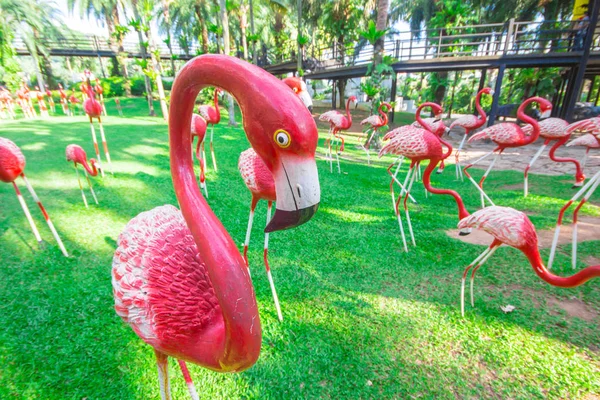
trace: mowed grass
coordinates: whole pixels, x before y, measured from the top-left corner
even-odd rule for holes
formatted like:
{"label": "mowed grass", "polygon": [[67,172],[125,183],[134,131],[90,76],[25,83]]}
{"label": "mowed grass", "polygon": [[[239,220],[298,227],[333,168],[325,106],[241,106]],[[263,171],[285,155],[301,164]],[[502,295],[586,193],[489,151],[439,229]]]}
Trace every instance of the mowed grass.
{"label": "mowed grass", "polygon": [[[328,164],[318,156],[323,201],[312,221],[294,230],[275,232],[270,239],[270,260],[285,320],[279,324],[261,259],[266,203],[258,204],[249,254],[263,332],[263,349],[257,364],[242,374],[220,374],[190,365],[201,399],[332,398],[592,398],[600,394],[600,279],[573,289],[553,288],[538,278],[522,254],[513,248],[500,248],[478,274],[475,287],[476,308],[467,305],[465,318],[461,317],[459,304],[460,280],[463,270],[485,247],[463,243],[445,234],[458,223],[455,203],[448,196],[426,196],[420,183],[412,189],[419,205],[410,204],[417,247],[403,253],[389,194],[389,179],[383,164],[370,166],[342,161],[343,174],[330,174]],[[65,162],[65,145],[77,142],[93,157],[89,126],[84,116],[52,118],[48,120],[0,122],[0,135],[18,143],[27,158],[26,171],[72,256],[64,259],[23,184],[19,183],[46,244],[39,249],[10,185],[0,186],[0,399],[158,399],[159,391],[153,351],[114,313],[110,269],[118,235],[129,220],[140,212],[165,204],[177,204],[170,176],[166,122],[146,116],[144,99],[122,100],[125,118],[119,118],[111,100],[105,126],[116,175],[93,179],[100,205],[83,206],[72,165]],[[237,171],[238,154],[249,146],[241,128],[227,128],[226,116],[214,130],[219,172],[208,170],[209,202],[236,242],[243,243],[251,197]],[[494,172],[485,184],[496,203],[527,211],[538,230],[552,228],[561,205],[572,195],[571,177],[531,176],[531,195],[524,200],[521,190],[502,190],[504,186],[522,182],[522,172]],[[454,165],[449,165],[446,174],[433,176],[433,186],[452,188],[460,192],[471,212],[479,206],[479,197],[469,182],[454,182]],[[556,305],[574,298],[594,316],[586,319],[571,316]],[[188,398],[184,381],[173,359],[170,365],[174,399]],[[564,276],[572,274],[568,244],[561,247],[553,272]],[[593,256],[598,257],[598,240],[580,245],[580,269]],[[600,215],[599,207],[590,204],[582,209],[585,214]],[[517,309],[506,315],[499,308],[512,303]],[[323,131],[318,154],[324,154]],[[361,154],[349,144],[349,153]]]}

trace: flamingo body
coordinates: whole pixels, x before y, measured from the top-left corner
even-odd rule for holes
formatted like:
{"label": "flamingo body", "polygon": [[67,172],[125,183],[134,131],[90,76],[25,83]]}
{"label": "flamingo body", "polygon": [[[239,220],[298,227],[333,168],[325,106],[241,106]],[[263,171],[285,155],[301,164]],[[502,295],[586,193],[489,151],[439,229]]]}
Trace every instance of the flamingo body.
{"label": "flamingo body", "polygon": [[218,124],[220,121],[220,113],[218,101],[218,94],[220,93],[220,89],[216,88],[214,95],[213,105],[200,105],[198,108],[198,113],[206,120],[207,124]]}
{"label": "flamingo body", "polygon": [[264,162],[256,153],[252,148],[250,148],[241,153],[239,158],[238,167],[244,182],[252,194],[253,199],[259,200],[276,201],[275,183],[272,174],[266,166]]}
{"label": "flamingo body", "polygon": [[352,123],[345,115],[340,112],[336,110],[331,110],[324,113],[319,116],[319,120],[329,122],[331,126],[337,129],[335,130],[345,130],[350,128]]}
{"label": "flamingo body", "polygon": [[380,157],[386,154],[391,153],[395,155],[401,155],[409,158],[414,161],[420,161],[426,159],[443,157],[443,152],[441,144],[438,138],[432,133],[424,129],[409,127],[411,129],[407,129],[401,134],[396,136],[380,150],[379,155]]}
{"label": "flamingo body", "polygon": [[537,236],[535,228],[529,219],[524,213],[508,207],[494,206],[490,206],[473,213],[468,217],[461,220],[458,225],[459,229],[470,228],[480,229],[491,235],[504,244],[520,249],[526,246],[537,246]]}
{"label": "flamingo body", "polygon": [[529,137],[517,124],[506,122],[504,123],[500,123],[487,128],[475,134],[468,139],[468,143],[483,139],[490,139],[500,147],[504,148],[511,147],[519,147],[529,143]]}
{"label": "flamingo body", "polygon": [[188,361],[201,364],[205,362],[208,351],[206,343],[225,336],[225,328],[215,293],[207,274],[205,263],[200,257],[196,243],[179,210],[172,206],[166,205],[140,214],[130,221],[118,238],[118,247],[113,258],[112,281],[116,312],[145,342],[164,353]]}
{"label": "flamingo body", "polygon": [[101,103],[96,100],[92,94],[84,101],[83,105],[85,113],[91,118],[98,118],[101,116],[102,112],[102,108]]}
{"label": "flamingo body", "polygon": [[580,131],[593,134],[596,137],[600,136],[600,117],[595,117],[583,120],[570,124],[567,128],[568,132],[571,133],[576,131]]}
{"label": "flamingo body", "polygon": [[372,115],[367,118],[361,121],[360,125],[369,125],[373,128],[378,128],[383,126],[387,124],[387,122],[384,122],[380,116],[378,115]]}
{"label": "flamingo body", "polygon": [[[571,134],[567,131],[567,127],[570,126],[568,122],[560,118],[548,118],[539,122],[540,133],[540,137],[550,140],[554,140],[558,139],[563,138]],[[526,135],[531,135],[533,132],[533,126],[528,124],[521,128]]]}
{"label": "flamingo body", "polygon": [[457,119],[450,124],[450,129],[457,127],[461,127],[470,130],[478,129],[485,124],[486,120],[473,115],[466,115]]}
{"label": "flamingo body", "polygon": [[451,128],[446,127],[443,120],[441,118],[433,117],[422,119],[424,124],[418,121],[413,122],[412,125],[413,127],[422,128],[430,131],[438,136],[441,136]]}
{"label": "flamingo body", "polygon": [[566,144],[567,147],[576,146],[581,146],[589,148],[587,149],[596,148],[600,148],[600,142],[594,135],[590,134],[585,134],[573,140]]}
{"label": "flamingo body", "polygon": [[197,114],[193,114],[192,116],[191,129],[191,133],[193,137],[198,137],[198,142],[200,143],[204,140],[206,133],[207,127],[207,123],[204,118]]}
{"label": "flamingo body", "polygon": [[0,137],[0,180],[6,183],[14,182],[19,177],[23,171],[26,163],[24,155],[15,143],[8,139]]}

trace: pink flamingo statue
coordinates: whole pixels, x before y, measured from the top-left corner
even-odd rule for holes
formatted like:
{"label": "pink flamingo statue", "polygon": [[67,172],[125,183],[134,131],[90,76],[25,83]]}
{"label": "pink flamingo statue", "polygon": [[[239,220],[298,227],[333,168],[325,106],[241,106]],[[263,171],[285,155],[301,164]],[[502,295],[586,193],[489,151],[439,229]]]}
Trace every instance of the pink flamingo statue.
{"label": "pink flamingo statue", "polygon": [[465,133],[457,150],[455,156],[456,178],[463,179],[460,161],[460,153],[464,145],[466,139],[471,131],[478,129],[485,125],[487,121],[487,116],[481,105],[481,98],[483,94],[494,95],[494,91],[490,88],[482,88],[477,94],[475,100],[475,106],[479,116],[469,115],[461,117],[454,121],[450,126],[450,130],[456,127],[461,127],[465,129]]}
{"label": "pink flamingo statue", "polygon": [[[496,143],[497,147],[477,160],[465,166],[464,173],[480,192],[482,207],[485,207],[485,198],[493,205],[495,205],[483,189],[483,184],[497,160],[506,148],[513,148],[525,146],[535,142],[538,138],[540,134],[540,127],[537,120],[525,114],[525,109],[529,104],[538,103],[543,117],[548,116],[552,109],[552,105],[548,100],[538,97],[532,97],[523,102],[518,109],[517,114],[518,118],[532,126],[533,132],[528,136],[519,125],[512,123],[502,123],[491,126],[473,135],[468,141],[470,143],[477,140],[489,138]],[[489,156],[497,152],[496,156],[491,163],[478,184],[471,176],[467,170]]]}
{"label": "pink flamingo statue", "polygon": [[[346,113],[345,115],[336,110],[331,110],[324,113],[319,116],[319,121],[326,121],[330,123],[329,137],[325,144],[328,148],[327,157],[330,163],[330,172],[333,172],[332,144],[332,140],[336,139],[336,154],[338,170],[338,173],[341,173],[339,161],[339,155],[344,149],[344,138],[341,134],[341,131],[349,129],[352,125],[352,117],[349,110],[350,104],[351,102],[357,105],[357,98],[354,96],[350,96],[346,102]],[[338,153],[337,146],[337,142],[338,140],[341,144]]]}
{"label": "pink flamingo statue", "polygon": [[214,95],[213,106],[209,105],[202,105],[198,107],[198,113],[206,120],[207,124],[211,125],[210,147],[211,153],[211,157],[213,165],[214,172],[218,171],[217,166],[216,159],[214,151],[213,139],[214,133],[214,126],[219,123],[221,118],[218,100],[218,96],[221,92],[221,88],[215,88]]}
{"label": "pink flamingo statue", "polygon": [[16,183],[16,179],[20,176],[23,180],[28,190],[40,209],[61,251],[65,257],[69,256],[46,210],[26,176],[24,170],[26,162],[23,154],[19,148],[15,143],[8,139],[0,137],[0,181],[13,184],[18,200],[20,204],[38,243],[42,243],[42,238],[32,218],[28,208],[20,191]]}
{"label": "pink flamingo statue", "polygon": [[[441,119],[443,111],[442,107],[439,104],[427,102],[420,105],[417,109],[415,116],[416,121],[409,125],[405,125],[392,130],[385,134],[383,138],[384,141],[394,139],[396,136],[406,134],[414,134],[416,129],[425,129],[441,138],[444,132],[448,132],[448,130]],[[404,158],[401,154],[397,159],[398,166],[396,167],[396,171],[392,177],[404,192],[404,188],[400,182],[396,178],[404,160]],[[421,113],[426,107],[431,109],[435,116],[433,119],[427,118],[425,119],[421,118]],[[420,165],[417,165],[418,176],[421,176]],[[389,174],[394,164],[392,164],[388,170],[388,174]],[[411,195],[411,199],[415,204],[416,202]],[[443,159],[442,164],[443,166],[444,160]]]}
{"label": "pink flamingo statue", "polygon": [[[441,137],[446,133],[450,132],[450,128],[445,125],[441,115],[427,118],[421,120],[421,122],[417,121],[413,122],[412,126],[425,129],[435,134],[439,137]],[[445,166],[445,160],[442,160],[438,169],[435,173],[440,174],[444,172]]]}
{"label": "pink flamingo statue", "polygon": [[0,109],[2,108],[5,110],[7,117],[11,119],[15,119],[16,117],[14,110],[13,101],[10,91],[4,88],[0,88]]}
{"label": "pink flamingo statue", "polygon": [[82,165],[84,173],[86,179],[93,198],[96,204],[99,204],[90,179],[88,175],[97,176],[98,172],[96,165],[96,160],[92,158],[88,164],[86,152],[79,145],[71,144],[66,147],[66,160],[69,162],[73,162],[82,196],[85,207],[88,208],[88,204],[79,175],[78,164]]}
{"label": "pink flamingo statue", "polygon": [[[411,127],[413,130],[407,133],[395,135],[379,152],[379,157],[389,153],[397,155],[401,155],[410,159],[411,163],[403,185],[406,190],[403,204],[412,244],[416,247],[410,216],[407,205],[408,194],[409,194],[416,175],[414,172],[417,164],[424,160],[430,160],[423,176],[423,183],[427,191],[434,194],[445,194],[453,196],[458,206],[458,213],[460,220],[468,215],[462,200],[458,194],[451,190],[444,190],[433,188],[430,182],[430,175],[439,162],[449,156],[453,150],[450,144],[434,134],[424,129]],[[394,207],[398,221],[405,252],[409,250],[408,249],[399,210],[399,203],[403,196],[402,191],[397,200],[392,197]],[[446,146],[448,150],[444,153],[441,145]],[[469,233],[465,231],[460,234],[465,235]]]}
{"label": "pink flamingo statue", "polygon": [[101,166],[101,159],[93,123],[94,118],[98,118],[99,127],[105,156],[111,172],[114,175],[104,131],[101,118],[102,110],[101,104],[95,99],[95,95],[89,83],[86,86],[88,98],[84,102],[83,106],[85,112],[89,118],[92,136],[98,164],[98,168],[99,168],[103,178],[104,176],[104,170]]}
{"label": "pink flamingo statue", "polygon": [[36,88],[35,95],[38,101],[38,106],[40,110],[40,115],[43,117],[47,117],[49,116],[48,109],[47,107],[44,99],[45,93],[41,91],[40,90],[38,86],[37,87],[36,85],[35,90]]}
{"label": "pink flamingo statue", "polygon": [[[572,268],[576,269],[578,238],[578,214],[580,209],[590,198],[600,184],[600,169],[588,181],[588,182],[560,209],[548,263],[549,268],[552,267],[563,218],[566,211],[571,205],[582,197],[575,209],[573,215],[572,252]],[[569,135],[576,131],[586,132],[592,134],[600,142],[600,117],[589,118],[569,125],[566,130]]]}
{"label": "pink flamingo statue", "polygon": [[[250,142],[274,178],[277,204],[275,213],[265,230],[269,232],[294,227],[308,221],[318,208],[320,193],[315,156],[318,134],[314,120],[304,106],[281,81],[259,68],[236,58],[223,55],[204,55],[193,59],[181,69],[173,85],[169,125],[171,170],[174,185],[181,211],[172,206],[164,206],[142,213],[130,221],[118,239],[118,246],[113,259],[112,278],[116,312],[130,325],[137,335],[155,349],[162,400],[169,398],[168,357],[177,358],[192,397],[198,398],[185,362],[191,362],[218,372],[242,371],[253,365],[259,356],[262,334],[256,300],[247,266],[234,242],[201,195],[195,180],[190,152],[191,140],[190,128],[194,102],[199,90],[208,85],[218,85],[236,97],[243,115],[244,128]],[[286,132],[289,140],[284,143],[279,140],[279,132]]]}
{"label": "pink flamingo statue", "polygon": [[117,110],[118,110],[120,118],[121,117],[123,117],[122,107],[121,106],[120,99],[116,98],[115,97],[115,102]]}
{"label": "pink flamingo statue", "polygon": [[79,99],[77,98],[75,90],[74,89],[68,99],[70,107],[70,113],[73,117],[76,113],[77,107],[78,102],[79,104]]}
{"label": "pink flamingo statue", "polygon": [[[243,251],[243,257],[249,269],[247,253],[250,240],[255,208],[257,204],[260,200],[266,200],[268,203],[266,224],[270,223],[272,204],[276,199],[276,192],[275,183],[272,175],[261,158],[256,153],[252,148],[250,148],[241,153],[238,164],[239,171],[244,181],[252,196],[248,223]],[[282,314],[269,263],[268,262],[268,250],[269,232],[265,233],[263,258],[277,313],[279,321],[283,321]],[[289,143],[289,135],[285,132],[279,132],[277,140],[281,140]]]}
{"label": "pink flamingo statue", "polygon": [[97,95],[98,95],[100,104],[101,104],[104,116],[108,116],[107,115],[106,109],[103,97],[103,88],[99,79],[100,78],[96,78],[95,81],[94,90]]}
{"label": "pink flamingo statue", "polygon": [[586,151],[584,154],[583,160],[581,162],[581,166],[582,170],[584,169],[587,161],[588,155],[590,150],[600,148],[600,142],[594,135],[590,134],[585,134],[573,140],[566,144],[566,147],[579,146],[586,147]]}
{"label": "pink flamingo statue", "polygon": [[[551,148],[549,154],[550,159],[556,162],[570,162],[574,164],[576,168],[575,181],[574,187],[581,187],[585,179],[582,168],[577,160],[570,158],[557,158],[555,155],[556,150],[568,141],[571,135],[567,133],[568,122],[559,118],[548,118],[539,122],[540,132],[540,136],[545,139],[543,144],[533,157],[524,172],[524,196],[527,197],[528,193],[528,171],[543,152],[550,142],[556,140],[556,142]],[[532,125],[527,125],[522,128],[525,135],[530,135],[533,131]]]}
{"label": "pink flamingo statue", "polygon": [[68,108],[67,94],[64,90],[62,84],[58,83],[59,90],[60,102],[62,107],[63,113],[66,115],[70,115],[69,106]]}
{"label": "pink flamingo statue", "polygon": [[51,110],[54,115],[56,112],[55,104],[51,90],[50,90],[48,85],[45,85],[46,91],[46,95],[48,98],[48,102]]}
{"label": "pink flamingo statue", "polygon": [[206,120],[197,114],[193,114],[191,123],[192,147],[194,138],[197,138],[197,142],[195,154],[200,166],[200,177],[199,175],[200,186],[204,191],[206,198],[208,198],[208,194],[206,182],[205,177],[206,167],[204,147],[204,143],[206,134],[207,126]]}
{"label": "pink flamingo statue", "polygon": [[[375,136],[378,129],[387,125],[388,123],[388,118],[387,114],[392,108],[390,104],[386,102],[382,102],[378,108],[378,114],[372,115],[365,119],[361,121],[360,125],[370,125],[364,133],[371,131],[364,146],[362,146],[365,151],[367,155],[368,165],[370,165],[370,153],[369,149],[372,138]],[[383,112],[384,106],[388,110]]]}
{"label": "pink flamingo statue", "polygon": [[459,229],[471,228],[480,229],[492,235],[494,239],[488,248],[482,253],[470,264],[465,269],[462,277],[461,292],[461,313],[464,317],[464,297],[465,281],[469,270],[473,268],[471,276],[471,303],[474,307],[473,283],[476,272],[503,243],[519,250],[527,257],[535,273],[546,282],[554,286],[568,288],[579,286],[593,278],[600,277],[600,266],[591,266],[570,277],[561,277],[551,274],[543,264],[538,248],[538,240],[535,228],[527,216],[523,213],[512,208],[492,206],[480,210],[461,220],[458,225]]}
{"label": "pink flamingo statue", "polygon": [[313,106],[312,98],[309,93],[305,82],[301,78],[293,77],[289,77],[282,80],[287,85],[299,96],[303,103],[312,114]]}

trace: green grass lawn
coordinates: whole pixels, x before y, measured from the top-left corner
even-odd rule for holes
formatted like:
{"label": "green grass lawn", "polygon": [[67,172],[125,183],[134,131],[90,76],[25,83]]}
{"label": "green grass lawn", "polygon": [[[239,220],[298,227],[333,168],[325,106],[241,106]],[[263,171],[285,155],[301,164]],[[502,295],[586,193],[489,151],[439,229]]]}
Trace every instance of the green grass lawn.
{"label": "green grass lawn", "polygon": [[[202,399],[293,398],[591,398],[600,394],[600,279],[574,289],[555,289],[539,279],[520,251],[502,247],[479,272],[476,284],[476,308],[467,305],[465,319],[460,316],[459,297],[462,271],[485,247],[463,243],[443,233],[458,223],[455,203],[448,196],[425,197],[422,186],[416,183],[413,192],[420,204],[409,206],[418,246],[403,253],[389,194],[389,180],[384,166],[342,162],[343,174],[330,174],[328,165],[318,157],[322,195],[319,213],[308,223],[296,229],[271,234],[270,261],[285,319],[278,323],[262,261],[262,245],[266,203],[258,204],[249,255],[263,329],[263,349],[257,364],[241,374],[217,374],[192,365],[190,369]],[[26,171],[72,256],[64,259],[28,192],[24,194],[46,244],[39,249],[10,185],[0,185],[0,399],[158,399],[159,391],[153,351],[114,313],[110,271],[117,237],[131,217],[157,206],[177,203],[170,178],[166,122],[146,116],[144,99],[123,100],[125,118],[118,118],[114,103],[109,100],[105,127],[116,175],[93,179],[100,203],[85,210],[72,166],[65,161],[65,146],[76,142],[93,155],[89,126],[84,116],[52,118],[48,120],[0,122],[0,135],[18,143],[28,160]],[[208,168],[209,202],[240,247],[245,235],[250,197],[237,170],[238,155],[249,146],[241,128],[227,128],[226,117],[215,130],[219,174]],[[485,184],[496,204],[525,209],[538,229],[552,228],[561,205],[572,195],[571,177],[531,176],[531,195],[525,200],[520,189],[503,190],[503,186],[522,183],[522,172],[495,172]],[[471,212],[479,206],[479,196],[469,182],[455,182],[452,164],[444,175],[433,177],[433,185],[459,190]],[[597,318],[589,320],[568,316],[555,303],[570,299],[582,300]],[[174,399],[188,398],[183,379],[174,360],[170,361]],[[553,272],[562,275],[572,275],[568,245],[561,247]],[[598,256],[598,240],[580,245],[580,268],[590,256]],[[600,208],[592,205],[583,208],[585,214],[600,215]],[[499,306],[516,305],[516,311],[504,315]],[[318,151],[323,153],[324,131]]]}

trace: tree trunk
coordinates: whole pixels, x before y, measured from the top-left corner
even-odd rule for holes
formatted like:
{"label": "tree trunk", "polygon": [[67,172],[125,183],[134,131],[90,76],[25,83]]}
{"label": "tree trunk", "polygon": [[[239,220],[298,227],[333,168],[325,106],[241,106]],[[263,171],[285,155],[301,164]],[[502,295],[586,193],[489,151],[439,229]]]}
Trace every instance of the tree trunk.
{"label": "tree trunk", "polygon": [[298,30],[297,37],[298,35],[297,45],[297,69],[299,76],[303,68],[303,50],[300,44],[299,40],[302,35],[302,0],[297,0],[297,12],[298,26]]}
{"label": "tree trunk", "polygon": [[[253,2],[251,1],[253,0],[249,0],[250,18],[251,35],[254,37],[255,32],[254,25]],[[258,54],[256,48],[256,40],[252,40],[252,50],[253,62],[256,66],[258,63]]]}
{"label": "tree trunk", "polygon": [[[230,42],[229,25],[227,12],[226,7],[226,0],[219,0],[220,12],[220,18],[222,27],[223,37],[224,51],[226,55],[230,55]],[[233,97],[229,93],[228,100],[229,126],[237,126],[235,118],[235,109]]]}
{"label": "tree trunk", "polygon": [[[115,58],[117,62],[120,74],[124,79],[124,87],[126,96],[131,96],[131,86],[128,73],[127,66],[127,55],[124,50],[123,43],[123,38],[121,34],[116,40],[114,49],[116,56]],[[120,25],[119,13],[117,5],[111,10],[111,24],[108,23],[108,17],[107,20],[107,26],[112,25],[113,34],[116,28],[116,27]],[[112,43],[115,39],[111,33],[109,27],[109,33],[113,39],[108,43]]]}
{"label": "tree trunk", "polygon": [[436,104],[442,105],[445,97],[446,91],[446,86],[445,82],[447,81],[448,75],[448,71],[442,71],[435,73],[438,79],[437,80],[439,83],[434,93],[434,100]]}
{"label": "tree trunk", "polygon": [[339,79],[341,80],[338,80],[336,87],[337,86],[339,94],[339,108],[343,110],[345,110],[345,89],[347,81],[346,79]]}
{"label": "tree trunk", "polygon": [[147,30],[148,42],[150,46],[150,55],[154,70],[155,74],[155,80],[159,95],[160,105],[164,120],[168,121],[169,110],[167,105],[166,98],[162,81],[161,69],[160,64],[160,59],[158,58],[155,50],[157,49],[156,43],[152,34],[152,30],[151,28]]}
{"label": "tree trunk", "polygon": [[[387,23],[389,6],[390,0],[377,0],[377,9],[376,30],[381,31],[387,29]],[[375,42],[374,49],[374,67],[382,62],[384,51],[385,35]]]}
{"label": "tree trunk", "polygon": [[[153,106],[152,89],[150,78],[144,72],[144,79],[146,91],[149,110],[149,116],[157,116]],[[142,56],[143,61],[147,61],[147,54],[146,49],[144,43],[144,39],[141,30],[137,30],[138,38],[140,47],[140,51]],[[142,19],[137,8],[137,0],[132,0],[132,7],[135,19],[141,23]]]}
{"label": "tree trunk", "polygon": [[243,51],[243,56],[245,60],[248,60],[248,47],[246,35],[247,35],[247,29],[248,23],[247,18],[248,6],[244,1],[240,7],[240,21],[241,39]]}

